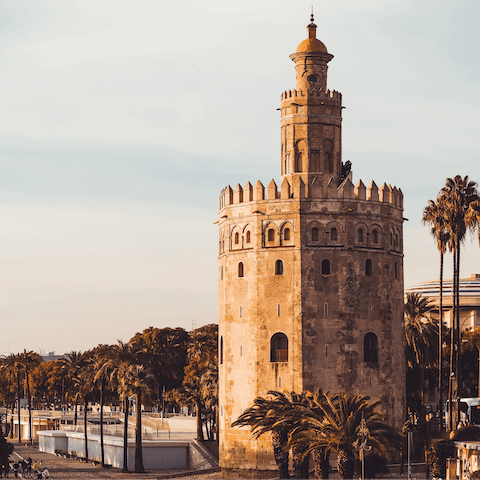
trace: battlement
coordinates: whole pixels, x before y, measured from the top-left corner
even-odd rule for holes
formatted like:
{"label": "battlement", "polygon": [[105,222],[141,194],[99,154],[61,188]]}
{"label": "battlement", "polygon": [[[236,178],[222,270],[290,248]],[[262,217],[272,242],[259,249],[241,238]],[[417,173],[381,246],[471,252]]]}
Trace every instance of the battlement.
{"label": "battlement", "polygon": [[[308,96],[328,99],[332,99],[342,101],[342,94],[339,92],[334,90],[330,91],[329,89],[324,91],[309,91]],[[308,95],[301,90],[297,91],[295,88],[294,90],[288,90],[284,91],[281,95],[281,101],[287,100],[292,98],[305,97]]]}
{"label": "battlement", "polygon": [[273,178],[267,188],[258,180],[253,187],[249,181],[243,188],[239,183],[233,190],[229,184],[222,190],[219,197],[219,207],[220,211],[228,206],[262,201],[304,199],[308,198],[359,201],[367,201],[390,204],[403,209],[403,194],[400,188],[383,183],[380,189],[372,180],[367,188],[360,179],[354,186],[349,175],[339,186],[332,178],[326,187],[320,190],[320,196],[317,189],[314,195],[308,196],[306,187],[301,177],[294,176],[291,185],[285,177],[279,189]]}

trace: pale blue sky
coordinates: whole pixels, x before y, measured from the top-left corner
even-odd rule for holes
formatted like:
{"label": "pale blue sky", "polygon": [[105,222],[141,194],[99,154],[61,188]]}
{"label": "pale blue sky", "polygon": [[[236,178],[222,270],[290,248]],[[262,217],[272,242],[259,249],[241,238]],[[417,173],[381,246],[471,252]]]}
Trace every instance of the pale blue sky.
{"label": "pale blue sky", "polygon": [[[311,0],[249,0],[230,2],[215,0],[157,1],[3,0],[0,5],[0,214],[2,225],[0,257],[0,352],[15,352],[24,349],[68,351],[127,339],[148,326],[196,326],[217,321],[217,226],[218,193],[226,185],[280,179],[279,102],[281,91],[295,87],[294,63],[288,57],[306,36]],[[405,286],[437,277],[438,257],[427,229],[421,226],[421,211],[429,198],[434,198],[448,176],[467,175],[480,182],[480,30],[480,5],[477,1],[411,0],[313,0],[319,37],[335,57],[330,63],[328,87],[342,92],[344,101],[343,156],[353,162],[354,181],[389,183],[403,189],[405,198]],[[480,249],[468,240],[462,263],[462,276],[480,272]]]}

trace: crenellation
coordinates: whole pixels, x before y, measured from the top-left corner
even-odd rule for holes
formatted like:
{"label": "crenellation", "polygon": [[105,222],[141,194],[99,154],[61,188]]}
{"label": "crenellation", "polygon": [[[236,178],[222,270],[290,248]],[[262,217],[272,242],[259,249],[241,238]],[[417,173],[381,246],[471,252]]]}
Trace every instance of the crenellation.
{"label": "crenellation", "polygon": [[351,180],[347,177],[340,185],[337,190],[338,190],[338,197],[341,198],[350,200],[355,199],[355,188]]}
{"label": "crenellation", "polygon": [[360,180],[359,180],[356,185],[355,188],[355,198],[358,200],[366,200],[366,188],[362,181]]}
{"label": "crenellation", "polygon": [[243,189],[243,201],[246,202],[252,202],[253,200],[253,188],[250,182],[247,182],[247,183]]}
{"label": "crenellation", "polygon": [[379,201],[385,203],[390,203],[390,190],[387,184],[384,182],[380,188],[379,193]]}
{"label": "crenellation", "polygon": [[375,182],[372,180],[367,189],[367,200],[369,200],[377,202],[379,201],[379,190]]}
{"label": "crenellation", "polygon": [[238,183],[233,192],[233,202],[234,204],[243,203],[243,190],[242,186]]}
{"label": "crenellation", "polygon": [[281,184],[281,199],[289,199],[290,197],[290,185],[287,179],[283,179],[282,183]]}
{"label": "crenellation", "polygon": [[278,191],[276,183],[273,178],[268,186],[267,193],[268,191],[268,200],[274,200],[278,198]]}
{"label": "crenellation", "polygon": [[253,200],[256,201],[260,201],[265,199],[265,188],[259,179],[255,184],[254,189],[253,196]]}

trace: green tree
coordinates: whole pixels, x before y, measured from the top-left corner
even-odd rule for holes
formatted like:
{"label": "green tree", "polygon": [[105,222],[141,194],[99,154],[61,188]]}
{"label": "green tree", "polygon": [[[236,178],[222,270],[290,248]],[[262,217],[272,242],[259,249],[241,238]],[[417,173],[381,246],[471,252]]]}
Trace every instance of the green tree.
{"label": "green tree", "polygon": [[[216,415],[217,401],[213,400],[209,395],[216,390],[203,387],[202,378],[206,379],[205,375],[209,376],[209,381],[211,381],[212,366],[218,362],[218,325],[212,324],[198,328],[189,333],[189,340],[187,349],[188,363],[184,370],[184,378],[181,388],[173,390],[170,397],[182,405],[194,407],[196,413],[197,425],[197,440],[204,441],[203,427],[206,419],[216,419]],[[216,432],[216,426],[212,426],[210,432]],[[217,371],[217,385],[218,383],[218,368]],[[207,411],[206,403],[210,406]]]}
{"label": "green tree", "polygon": [[140,346],[146,353],[146,358],[148,362],[148,367],[155,381],[157,402],[162,398],[164,388],[167,390],[180,387],[182,383],[184,375],[184,369],[187,363],[186,351],[189,338],[188,334],[183,328],[165,328],[161,329],[150,327],[141,333],[137,333],[130,341]]}

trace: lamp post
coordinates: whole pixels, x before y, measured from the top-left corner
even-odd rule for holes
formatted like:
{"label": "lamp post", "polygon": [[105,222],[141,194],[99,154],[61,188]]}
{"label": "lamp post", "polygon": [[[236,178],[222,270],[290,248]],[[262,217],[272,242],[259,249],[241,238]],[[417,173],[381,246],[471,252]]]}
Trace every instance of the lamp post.
{"label": "lamp post", "polygon": [[364,480],[365,478],[365,451],[370,451],[372,447],[367,444],[369,436],[369,430],[365,419],[362,413],[362,419],[357,434],[357,439],[354,445],[356,449],[360,454],[362,466],[362,473],[361,478]]}

